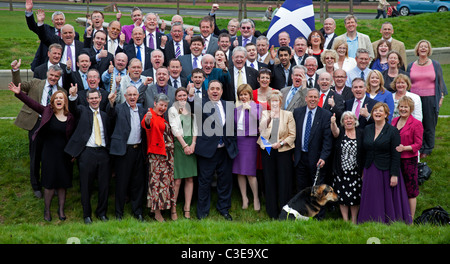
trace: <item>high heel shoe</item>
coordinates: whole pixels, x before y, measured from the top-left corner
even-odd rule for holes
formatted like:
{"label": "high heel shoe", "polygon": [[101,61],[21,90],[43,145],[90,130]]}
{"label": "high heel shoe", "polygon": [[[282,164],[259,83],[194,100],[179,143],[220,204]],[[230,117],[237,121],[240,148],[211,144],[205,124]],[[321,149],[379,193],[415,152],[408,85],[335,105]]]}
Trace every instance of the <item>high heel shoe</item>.
{"label": "high heel shoe", "polygon": [[[52,220],[52,216],[51,218],[50,212],[47,212],[45,209],[44,211],[44,220],[48,222],[51,222]],[[48,217],[47,218],[47,213],[48,213]]]}
{"label": "high heel shoe", "polygon": [[62,217],[60,213],[58,209],[58,216],[61,221],[65,221],[67,219],[65,215],[63,216]]}

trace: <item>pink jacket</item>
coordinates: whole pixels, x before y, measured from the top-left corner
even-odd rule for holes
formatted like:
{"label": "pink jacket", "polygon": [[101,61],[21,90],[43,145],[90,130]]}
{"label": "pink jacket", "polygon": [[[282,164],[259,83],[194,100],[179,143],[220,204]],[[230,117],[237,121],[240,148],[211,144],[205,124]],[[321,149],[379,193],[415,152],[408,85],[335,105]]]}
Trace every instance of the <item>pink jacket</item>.
{"label": "pink jacket", "polygon": [[[423,136],[423,126],[421,122],[410,115],[404,127],[400,131],[401,143],[403,146],[407,146],[411,145],[413,150],[411,151],[403,151],[401,154],[401,158],[410,158],[418,156],[418,152],[422,146]],[[397,124],[400,117],[395,117],[392,122],[392,126],[396,127]]]}

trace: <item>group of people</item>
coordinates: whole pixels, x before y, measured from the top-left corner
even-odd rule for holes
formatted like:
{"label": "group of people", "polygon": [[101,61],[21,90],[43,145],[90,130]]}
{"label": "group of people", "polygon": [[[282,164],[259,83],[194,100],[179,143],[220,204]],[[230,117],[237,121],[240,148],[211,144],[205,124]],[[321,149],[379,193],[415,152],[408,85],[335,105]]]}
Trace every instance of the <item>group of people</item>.
{"label": "group of people", "polygon": [[[144,14],[138,7],[131,11],[132,25],[122,25],[119,16],[104,29],[104,15],[99,11],[93,11],[81,42],[73,27],[66,23],[62,11],[52,14],[53,27],[43,23],[46,12],[39,10],[34,18],[32,0],[26,0],[26,23],[42,40],[35,57],[34,78],[27,83],[20,80],[20,59],[11,62],[13,78],[9,88],[24,104],[14,124],[29,131],[30,161],[30,179],[35,195],[44,198],[44,220],[51,221],[51,201],[56,191],[59,200],[58,215],[61,220],[66,219],[64,211],[66,189],[72,187],[73,164],[77,164],[79,171],[81,200],[85,224],[92,222],[91,198],[94,186],[98,186],[98,203],[94,215],[106,222],[110,180],[115,180],[115,217],[123,219],[126,200],[130,202],[133,216],[140,220],[144,219],[144,207],[148,208],[157,221],[165,221],[162,211],[169,210],[171,220],[178,220],[176,207],[179,194],[184,194],[183,217],[191,219],[191,203],[196,202],[196,217],[201,220],[209,215],[211,204],[211,186],[217,186],[217,210],[227,220],[232,220],[230,213],[234,174],[242,197],[242,209],[249,208],[248,184],[252,194],[254,210],[259,211],[264,204],[270,218],[276,219],[283,207],[296,193],[315,184],[325,183],[333,186],[338,194],[342,217],[355,223],[368,221],[412,223],[418,193],[417,173],[418,158],[430,155],[434,146],[434,135],[439,109],[447,92],[439,62],[430,59],[432,45],[424,39],[414,48],[418,59],[407,66],[404,43],[392,38],[393,26],[388,21],[381,26],[381,39],[372,43],[367,35],[357,31],[357,18],[351,15],[345,18],[346,33],[339,36],[334,32],[336,25],[332,18],[326,19],[322,30],[313,30],[307,38],[297,36],[292,47],[289,33],[279,33],[279,48],[270,47],[265,32],[256,31],[252,19],[230,20],[226,29],[219,29],[215,21],[215,8],[199,22],[200,34],[194,34],[193,29],[184,25],[182,16],[174,15],[168,35],[158,23],[157,13]],[[316,217],[323,220],[325,209]]]}

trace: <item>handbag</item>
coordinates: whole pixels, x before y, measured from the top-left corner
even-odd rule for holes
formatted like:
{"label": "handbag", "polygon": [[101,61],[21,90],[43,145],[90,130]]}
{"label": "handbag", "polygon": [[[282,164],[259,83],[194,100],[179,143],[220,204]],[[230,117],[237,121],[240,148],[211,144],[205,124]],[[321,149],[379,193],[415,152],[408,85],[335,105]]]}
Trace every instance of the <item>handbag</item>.
{"label": "handbag", "polygon": [[427,180],[429,179],[432,173],[432,171],[430,167],[428,166],[426,162],[421,162],[419,163],[418,164],[418,184],[421,185]]}
{"label": "handbag", "polygon": [[448,213],[440,206],[436,206],[436,207],[431,208],[423,211],[421,216],[417,217],[414,221],[415,224],[424,224],[428,223],[436,225],[446,225],[450,224],[450,218]]}

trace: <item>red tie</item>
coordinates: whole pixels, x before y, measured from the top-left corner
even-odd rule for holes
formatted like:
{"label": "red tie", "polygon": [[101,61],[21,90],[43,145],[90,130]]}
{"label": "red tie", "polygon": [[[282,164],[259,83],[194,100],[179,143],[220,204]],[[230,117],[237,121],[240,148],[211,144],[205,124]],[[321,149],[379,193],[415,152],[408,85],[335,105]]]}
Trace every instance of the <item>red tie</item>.
{"label": "red tie", "polygon": [[323,106],[323,99],[325,95],[326,94],[322,93],[319,101],[318,106],[321,107]]}

